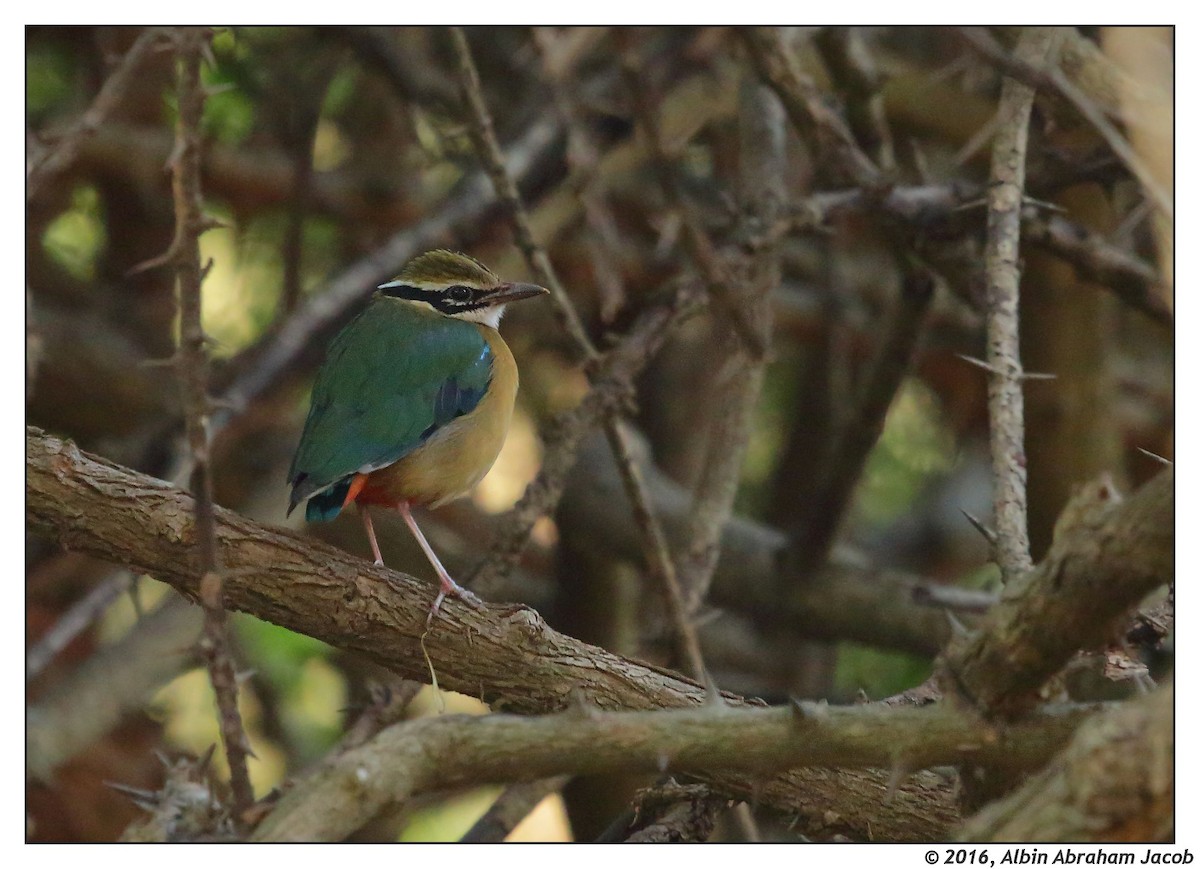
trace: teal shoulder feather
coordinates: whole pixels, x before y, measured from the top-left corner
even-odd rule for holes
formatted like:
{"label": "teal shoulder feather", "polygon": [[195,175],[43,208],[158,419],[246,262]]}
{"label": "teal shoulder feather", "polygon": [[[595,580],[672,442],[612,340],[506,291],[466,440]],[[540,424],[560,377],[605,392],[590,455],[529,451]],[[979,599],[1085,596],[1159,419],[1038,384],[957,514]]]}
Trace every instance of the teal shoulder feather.
{"label": "teal shoulder feather", "polygon": [[337,516],[354,473],[374,471],[398,461],[453,419],[473,410],[486,392],[492,373],[492,354],[478,327],[402,301],[379,296],[334,339],[314,384],[310,412],[288,476],[293,489],[289,511],[311,496],[307,514],[309,519],[329,519]]}

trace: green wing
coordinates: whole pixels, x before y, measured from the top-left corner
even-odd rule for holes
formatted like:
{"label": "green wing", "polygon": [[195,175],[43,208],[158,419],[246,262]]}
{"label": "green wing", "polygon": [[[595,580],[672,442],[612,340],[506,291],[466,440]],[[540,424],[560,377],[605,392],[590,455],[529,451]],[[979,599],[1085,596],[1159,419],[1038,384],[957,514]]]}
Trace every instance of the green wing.
{"label": "green wing", "polygon": [[485,393],[491,378],[492,354],[486,341],[474,324],[454,320],[404,302],[378,297],[334,339],[313,387],[311,408],[288,477],[293,488],[289,511],[309,497],[308,519],[330,519],[337,515],[354,474],[383,468],[405,456],[441,427],[473,409]]}

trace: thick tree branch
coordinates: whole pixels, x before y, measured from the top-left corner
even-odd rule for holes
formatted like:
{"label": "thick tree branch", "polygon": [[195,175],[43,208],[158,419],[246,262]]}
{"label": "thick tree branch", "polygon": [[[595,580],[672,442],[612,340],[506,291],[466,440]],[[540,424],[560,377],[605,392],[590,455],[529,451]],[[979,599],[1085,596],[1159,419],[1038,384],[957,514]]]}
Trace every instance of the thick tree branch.
{"label": "thick tree branch", "polygon": [[[703,704],[705,687],[668,671],[629,660],[553,631],[535,612],[519,606],[489,605],[478,611],[449,600],[433,633],[422,639],[432,588],[429,584],[290,533],[273,531],[218,507],[216,515],[227,605],[344,649],[357,651],[406,678],[428,679],[425,651],[443,687],[478,696],[496,708],[535,713],[562,710],[580,695],[601,709],[650,709]],[[174,487],[81,452],[71,444],[32,429],[27,432],[27,522],[32,531],[53,536],[67,547],[148,571],[195,600],[201,573],[193,545],[192,498]],[[917,774],[893,790],[892,800],[881,804],[880,797],[889,789],[886,772],[810,770],[757,779],[732,774],[710,777],[726,794],[803,816],[808,827],[858,838],[916,840],[941,837],[956,818],[951,785],[934,774]]]}
{"label": "thick tree branch", "polygon": [[1175,834],[1174,768],[1174,683],[1094,717],[1081,727],[1068,746],[1055,760],[1018,790],[985,808],[964,825],[957,837],[964,841],[1028,842],[1170,842]]}
{"label": "thick tree branch", "polygon": [[[911,575],[863,565],[861,558],[836,550],[827,565],[806,582],[792,584],[781,601],[775,584],[789,540],[782,532],[734,515],[723,528],[710,603],[753,616],[756,624],[779,624],[793,628],[802,636],[815,639],[846,640],[933,656],[950,640],[951,627],[943,612],[923,604],[917,597],[930,586]],[[623,494],[617,472],[602,443],[586,443],[567,486],[558,517],[565,530],[587,546],[590,540],[610,554],[633,560],[641,557],[636,528],[621,501]],[[686,546],[691,499],[689,493],[650,464],[643,448],[640,462],[669,541],[676,547]]]}
{"label": "thick tree branch", "polygon": [[1070,263],[1083,278],[1107,287],[1123,302],[1169,328],[1173,327],[1174,317],[1169,302],[1169,288],[1155,269],[1135,256],[1109,244],[1083,226],[1058,215],[1026,216],[1022,224],[1022,239]]}
{"label": "thick tree branch", "polygon": [[576,709],[550,716],[524,717],[505,715],[440,717],[399,724],[296,784],[252,836],[256,841],[339,840],[386,807],[427,790],[500,781],[529,780],[555,775],[625,771],[698,773],[725,770],[764,775],[799,766],[903,768],[909,770],[970,760],[1016,770],[1035,768],[1063,745],[1088,711],[1046,713],[998,732],[946,704],[919,708],[875,706],[831,707],[812,704],[779,708],[735,708],[710,703],[699,709],[606,713]]}
{"label": "thick tree branch", "polygon": [[946,655],[947,687],[956,689],[985,714],[1015,717],[1034,705],[1036,690],[1078,650],[1098,648],[1119,634],[1128,611],[1150,592],[1174,579],[1174,471],[1168,467],[1120,505],[1102,488],[1089,488],[1065,509],[1049,553],[1037,567],[1008,584],[997,605],[992,608],[975,633],[958,642]]}

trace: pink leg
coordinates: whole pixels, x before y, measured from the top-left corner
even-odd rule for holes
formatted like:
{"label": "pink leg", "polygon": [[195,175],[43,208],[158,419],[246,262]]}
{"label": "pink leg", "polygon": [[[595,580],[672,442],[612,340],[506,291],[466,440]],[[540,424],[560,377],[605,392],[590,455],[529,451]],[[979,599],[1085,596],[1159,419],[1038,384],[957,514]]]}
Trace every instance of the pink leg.
{"label": "pink leg", "polygon": [[378,545],[371,518],[367,507],[360,505],[359,512],[372,549],[376,565],[385,565]]}
{"label": "pink leg", "polygon": [[451,578],[414,520],[407,502],[402,502],[398,508],[407,525],[438,575],[441,585],[439,592],[434,601],[426,622],[429,624],[447,595],[453,595],[473,607],[480,607],[483,603],[477,596],[459,585]]}

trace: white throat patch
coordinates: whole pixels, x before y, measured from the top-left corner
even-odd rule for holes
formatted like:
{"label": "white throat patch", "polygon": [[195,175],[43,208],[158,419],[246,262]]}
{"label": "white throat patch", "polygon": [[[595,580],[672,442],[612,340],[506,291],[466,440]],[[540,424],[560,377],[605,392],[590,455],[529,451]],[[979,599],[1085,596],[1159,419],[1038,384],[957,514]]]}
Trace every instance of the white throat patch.
{"label": "white throat patch", "polygon": [[453,318],[482,324],[497,330],[507,304],[500,304],[455,314]]}

